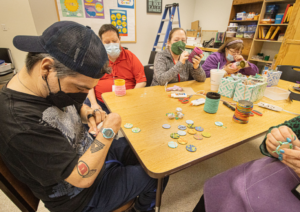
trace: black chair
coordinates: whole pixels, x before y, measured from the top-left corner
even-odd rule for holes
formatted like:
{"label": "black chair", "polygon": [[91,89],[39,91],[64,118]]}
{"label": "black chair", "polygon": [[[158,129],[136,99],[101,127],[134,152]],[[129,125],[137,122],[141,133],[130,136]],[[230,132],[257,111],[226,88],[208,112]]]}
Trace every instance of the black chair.
{"label": "black chair", "polygon": [[153,78],[154,70],[154,66],[151,64],[149,65],[144,66],[145,76],[146,74],[147,82],[146,87],[152,86],[151,85]]}
{"label": "black chair", "polygon": [[11,63],[12,69],[13,71],[15,68],[14,63],[11,52],[9,48],[0,48],[0,59],[5,61],[7,63]]}
{"label": "black chair", "polygon": [[126,50],[128,50],[128,48],[123,46],[122,47]]}
{"label": "black chair", "polygon": [[[277,67],[279,71],[282,71],[281,79],[284,80],[292,82],[300,81],[300,67],[298,66],[279,65]],[[294,70],[297,69],[299,70]]]}
{"label": "black chair", "polygon": [[154,64],[155,56],[157,52],[155,51],[151,51],[150,57],[148,63],[149,64]]}

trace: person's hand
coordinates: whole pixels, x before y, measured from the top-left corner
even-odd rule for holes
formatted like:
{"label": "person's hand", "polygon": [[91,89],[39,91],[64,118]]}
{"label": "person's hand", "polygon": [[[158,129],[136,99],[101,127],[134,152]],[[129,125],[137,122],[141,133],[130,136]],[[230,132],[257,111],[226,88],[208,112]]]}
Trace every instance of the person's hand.
{"label": "person's hand", "polygon": [[88,124],[89,128],[89,132],[94,132],[92,133],[96,135],[99,133],[99,129],[97,129],[97,125],[105,120],[105,119],[107,115],[105,111],[98,109],[93,110],[93,109],[87,106],[81,108],[81,116],[84,122]]}
{"label": "person's hand", "polygon": [[93,104],[91,104],[91,108],[95,110],[95,109],[99,109],[102,110],[101,106],[99,104],[95,103]]}
{"label": "person's hand", "polygon": [[224,66],[223,70],[224,69],[228,74],[233,74],[239,71],[239,69],[237,68],[232,68],[232,63],[227,64],[229,65]]}
{"label": "person's hand", "polygon": [[295,133],[288,127],[286,126],[281,126],[278,128],[273,128],[269,134],[267,136],[266,143],[266,147],[268,151],[272,156],[280,159],[281,156],[274,152],[279,145],[280,145],[279,141],[283,142],[287,142],[290,138],[291,143],[295,146],[300,146],[300,143],[298,139],[295,139],[296,137]]}
{"label": "person's hand", "polygon": [[236,55],[235,54],[234,59],[236,62],[243,61],[244,61],[244,59],[242,55]]}
{"label": "person's hand", "polygon": [[181,55],[180,56],[180,62],[183,64],[185,64],[186,60],[188,60],[189,54],[187,51],[183,51]]}
{"label": "person's hand", "polygon": [[203,54],[199,56],[201,57],[195,55],[193,59],[192,58],[193,63],[193,67],[194,69],[198,69],[200,63],[202,58],[203,58],[204,55]]}
{"label": "person's hand", "polygon": [[300,177],[300,148],[296,146],[294,146],[294,149],[283,149],[283,151],[281,151],[282,156],[281,158],[281,162],[283,163],[292,169],[293,169],[296,174]]}
{"label": "person's hand", "polygon": [[115,113],[110,113],[106,118],[103,123],[102,127],[105,128],[112,128],[115,133],[116,133],[120,130],[121,124],[121,118],[119,114]]}

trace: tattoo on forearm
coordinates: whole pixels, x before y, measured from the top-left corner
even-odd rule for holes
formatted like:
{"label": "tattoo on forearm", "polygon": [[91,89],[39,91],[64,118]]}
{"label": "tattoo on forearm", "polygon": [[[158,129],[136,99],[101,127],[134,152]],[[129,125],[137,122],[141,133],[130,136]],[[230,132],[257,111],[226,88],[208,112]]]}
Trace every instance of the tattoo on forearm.
{"label": "tattoo on forearm", "polygon": [[93,143],[91,145],[91,153],[95,153],[95,152],[99,151],[104,148],[105,145],[98,140],[96,138]]}
{"label": "tattoo on forearm", "polygon": [[77,167],[78,174],[84,178],[88,178],[95,174],[97,170],[98,169],[94,169],[90,170],[88,165],[83,161],[79,161]]}

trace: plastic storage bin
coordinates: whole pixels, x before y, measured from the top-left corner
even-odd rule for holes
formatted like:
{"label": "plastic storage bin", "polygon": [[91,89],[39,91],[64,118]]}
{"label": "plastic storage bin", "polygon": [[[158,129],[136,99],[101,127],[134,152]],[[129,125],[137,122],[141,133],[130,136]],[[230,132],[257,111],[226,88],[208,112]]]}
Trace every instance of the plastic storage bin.
{"label": "plastic storage bin", "polygon": [[236,32],[238,27],[236,26],[228,26],[228,31],[232,32]]}
{"label": "plastic storage bin", "polygon": [[237,13],[236,20],[245,20],[247,16],[247,13],[243,12],[239,13]]}
{"label": "plastic storage bin", "polygon": [[265,91],[264,97],[265,96],[273,100],[284,100],[288,98],[291,92],[277,87],[267,87]]}
{"label": "plastic storage bin", "polygon": [[244,38],[253,38],[255,33],[256,32],[244,32]]}
{"label": "plastic storage bin", "polygon": [[246,25],[242,25],[238,26],[238,27],[237,31],[240,32],[246,32],[248,30]]}
{"label": "plastic storage bin", "polygon": [[226,33],[226,37],[235,37],[236,33],[236,32],[227,31]]}
{"label": "plastic storage bin", "polygon": [[253,32],[255,32],[257,27],[257,25],[248,25],[248,31]]}
{"label": "plastic storage bin", "polygon": [[238,27],[238,23],[230,23],[229,26],[231,26]]}
{"label": "plastic storage bin", "polygon": [[243,38],[244,36],[244,32],[237,32],[236,35],[237,38]]}

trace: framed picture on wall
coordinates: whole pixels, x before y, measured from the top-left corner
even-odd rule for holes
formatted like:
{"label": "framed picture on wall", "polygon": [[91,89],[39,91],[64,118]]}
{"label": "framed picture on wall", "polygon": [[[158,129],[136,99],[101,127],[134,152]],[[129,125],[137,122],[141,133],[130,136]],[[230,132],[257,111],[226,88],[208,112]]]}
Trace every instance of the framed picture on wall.
{"label": "framed picture on wall", "polygon": [[162,13],[162,0],[147,0],[147,13]]}

